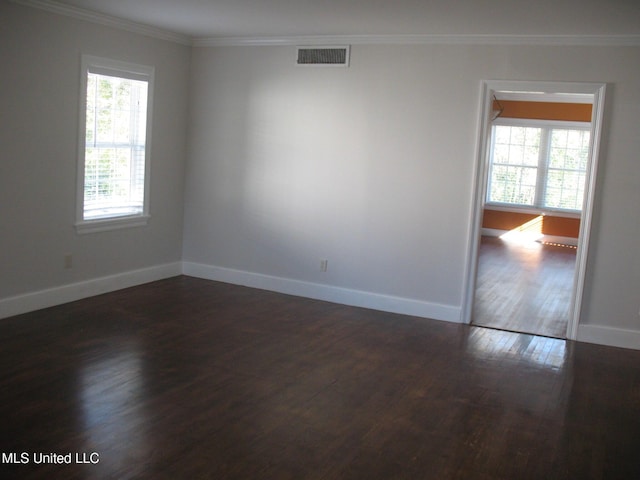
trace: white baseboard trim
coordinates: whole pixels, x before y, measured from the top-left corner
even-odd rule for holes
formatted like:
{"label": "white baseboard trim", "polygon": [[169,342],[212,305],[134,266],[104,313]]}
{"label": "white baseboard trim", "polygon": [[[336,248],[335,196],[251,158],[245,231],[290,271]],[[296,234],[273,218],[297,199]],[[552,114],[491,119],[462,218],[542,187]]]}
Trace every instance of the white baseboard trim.
{"label": "white baseboard trim", "polygon": [[[563,245],[578,246],[578,238],[550,235],[544,235],[540,241],[546,243],[554,243]],[[510,231],[488,228],[482,228],[480,233],[484,236],[495,237],[500,237],[503,235],[508,233]]]}
{"label": "white baseboard trim", "polygon": [[126,272],[38,291],[11,297],[0,299],[0,319],[40,309],[62,304],[105,293],[179,275],[181,274],[181,261],[127,272]]}
{"label": "white baseboard trim", "polygon": [[190,276],[266,290],[341,304],[395,313],[458,323],[461,323],[461,307],[445,305],[398,297],[296,280],[190,262],[183,262],[183,274]]}
{"label": "white baseboard trim", "polygon": [[600,326],[596,325],[578,325],[578,332],[577,341],[591,343],[616,347],[640,350],[640,331],[636,330],[631,330]]}
{"label": "white baseboard trim", "polygon": [[499,237],[504,234],[508,232],[509,231],[490,228],[481,227],[481,235],[484,236],[495,237]]}
{"label": "white baseboard trim", "polygon": [[[167,264],[136,270],[16,296],[0,299],[0,319],[69,302],[183,274],[190,276],[266,290],[341,304],[395,313],[458,323],[462,321],[460,307],[435,303],[309,282],[190,262],[175,262]],[[578,325],[577,341],[616,347],[640,350],[640,330],[630,330],[594,325]]]}

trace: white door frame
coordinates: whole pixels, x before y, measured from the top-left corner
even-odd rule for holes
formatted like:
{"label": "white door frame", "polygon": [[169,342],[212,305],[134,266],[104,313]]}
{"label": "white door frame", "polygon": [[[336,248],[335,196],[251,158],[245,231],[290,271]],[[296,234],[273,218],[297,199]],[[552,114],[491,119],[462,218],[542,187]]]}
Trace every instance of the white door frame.
{"label": "white door frame", "polygon": [[481,231],[482,216],[485,204],[488,175],[488,147],[494,94],[498,92],[542,92],[546,94],[585,94],[592,95],[592,111],[589,159],[586,180],[584,201],[581,219],[571,307],[566,334],[566,338],[573,340],[577,339],[577,334],[583,300],[586,265],[594,202],[596,176],[601,135],[606,83],[590,83],[484,80],[481,84],[481,102],[477,146],[477,157],[474,172],[474,193],[470,224],[471,225],[467,256],[464,295],[461,322],[471,324],[476,284],[478,253]]}

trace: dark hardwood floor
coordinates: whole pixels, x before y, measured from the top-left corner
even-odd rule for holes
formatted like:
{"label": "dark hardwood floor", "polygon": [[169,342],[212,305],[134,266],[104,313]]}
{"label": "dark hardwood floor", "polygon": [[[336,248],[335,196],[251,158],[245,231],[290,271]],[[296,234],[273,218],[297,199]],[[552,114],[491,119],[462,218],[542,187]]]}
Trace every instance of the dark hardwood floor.
{"label": "dark hardwood floor", "polygon": [[472,323],[476,325],[524,333],[529,333],[565,339],[570,310],[576,261],[576,250],[570,247],[544,244],[533,242],[524,243],[506,241],[493,237],[482,237],[479,252],[477,281]]}
{"label": "dark hardwood floor", "polygon": [[[640,479],[640,352],[383,313],[185,277],[177,277],[0,321],[2,340],[0,380],[1,477],[28,479],[473,479]],[[71,455],[71,464],[34,463],[42,453]],[[8,460],[24,458],[30,463],[10,465]]]}

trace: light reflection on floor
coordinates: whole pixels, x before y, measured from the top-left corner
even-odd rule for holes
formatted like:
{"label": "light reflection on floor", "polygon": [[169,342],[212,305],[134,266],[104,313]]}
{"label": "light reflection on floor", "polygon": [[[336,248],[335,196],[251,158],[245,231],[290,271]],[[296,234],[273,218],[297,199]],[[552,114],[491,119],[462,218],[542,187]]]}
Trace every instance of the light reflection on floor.
{"label": "light reflection on floor", "polygon": [[467,351],[480,359],[501,359],[528,363],[534,366],[557,370],[564,368],[567,355],[565,340],[477,327],[468,339]]}
{"label": "light reflection on floor", "polygon": [[[136,425],[144,425],[146,418],[143,397],[143,375],[141,361],[136,347],[132,345],[124,348],[121,344],[117,350],[83,367],[80,379],[81,383],[80,396],[84,427],[88,434],[88,450],[99,452],[121,452],[121,458],[110,458],[108,464],[115,468],[126,463],[126,457],[135,452],[136,456],[142,453],[140,449],[146,449],[148,445],[143,429],[135,429]],[[104,466],[108,462],[102,462]]]}

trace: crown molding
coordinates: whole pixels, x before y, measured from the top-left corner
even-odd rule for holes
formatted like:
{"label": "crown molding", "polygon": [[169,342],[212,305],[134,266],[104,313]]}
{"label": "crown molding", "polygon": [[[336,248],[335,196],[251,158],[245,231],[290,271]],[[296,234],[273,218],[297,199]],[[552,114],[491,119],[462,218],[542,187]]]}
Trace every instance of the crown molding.
{"label": "crown molding", "polygon": [[184,45],[191,46],[192,42],[189,36],[176,33],[159,28],[88,10],[63,4],[52,0],[10,0],[14,3],[36,8],[53,13],[78,19],[143,35]]}
{"label": "crown molding", "polygon": [[196,47],[241,46],[326,45],[404,45],[512,45],[547,46],[593,46],[613,47],[628,46],[635,47],[640,46],[640,35],[464,35],[444,34],[440,35],[422,34],[400,34],[396,35],[347,35],[254,37],[248,36],[226,37],[197,37],[192,40],[192,45]]}
{"label": "crown molding", "polygon": [[614,35],[516,35],[484,34],[477,35],[457,34],[401,34],[379,35],[327,35],[305,36],[229,36],[193,37],[152,26],[63,4],[53,0],[9,0],[15,3],[127,31],[184,45],[197,47],[242,46],[333,45],[503,45],[555,46],[628,47],[640,47],[640,34]]}

